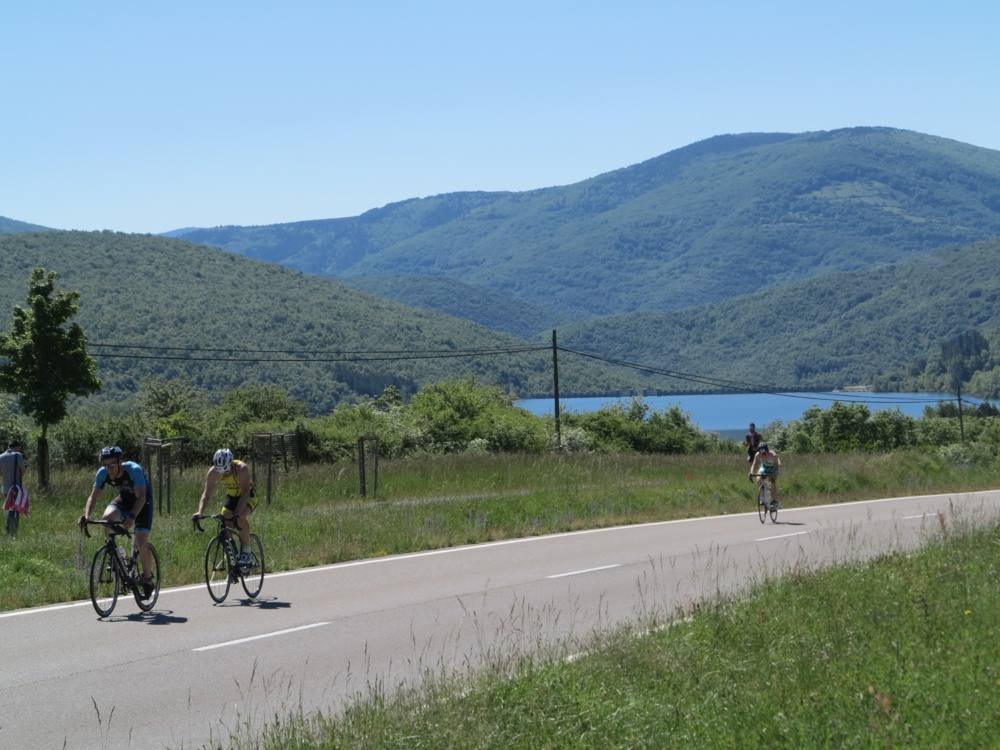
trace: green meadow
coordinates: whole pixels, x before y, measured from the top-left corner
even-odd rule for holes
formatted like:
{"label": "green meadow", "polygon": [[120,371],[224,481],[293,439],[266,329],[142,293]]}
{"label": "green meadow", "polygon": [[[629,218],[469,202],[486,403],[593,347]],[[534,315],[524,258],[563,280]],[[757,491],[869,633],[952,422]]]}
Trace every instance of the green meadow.
{"label": "green meadow", "polygon": [[[274,474],[273,503],[265,503],[263,477],[258,477],[258,508],[252,517],[253,527],[263,538],[271,571],[508,538],[596,527],[751,511],[755,507],[744,461],[739,454],[649,455],[631,454],[476,454],[424,455],[380,462],[378,497],[360,497],[357,467],[351,462],[305,465]],[[31,515],[23,520],[16,538],[0,537],[0,611],[88,597],[87,570],[98,539],[84,539],[75,525],[94,477],[88,469],[55,469],[48,491],[34,491]],[[881,454],[852,453],[787,455],[780,485],[783,505],[800,506],[880,497],[992,488],[1000,482],[1000,465],[994,460],[965,463],[946,459],[934,451],[910,449]],[[209,535],[194,532],[191,525],[205,470],[200,467],[172,477],[172,508],[156,514],[152,539],[160,554],[164,587],[202,581],[203,552]]]}

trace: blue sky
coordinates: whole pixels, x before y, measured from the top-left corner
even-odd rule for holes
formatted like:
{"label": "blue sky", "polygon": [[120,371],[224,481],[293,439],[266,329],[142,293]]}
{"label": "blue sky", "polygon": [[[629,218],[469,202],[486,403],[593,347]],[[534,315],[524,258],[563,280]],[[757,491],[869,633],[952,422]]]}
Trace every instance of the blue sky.
{"label": "blue sky", "polygon": [[520,190],[571,183],[725,132],[822,130],[855,125],[893,125],[1000,150],[1000,3],[843,2],[812,11],[807,3],[545,2],[238,2],[102,3],[53,1],[0,10],[0,65],[5,72],[0,120],[0,215],[57,228],[157,232],[181,227],[269,223],[350,216],[397,200],[460,190]]}

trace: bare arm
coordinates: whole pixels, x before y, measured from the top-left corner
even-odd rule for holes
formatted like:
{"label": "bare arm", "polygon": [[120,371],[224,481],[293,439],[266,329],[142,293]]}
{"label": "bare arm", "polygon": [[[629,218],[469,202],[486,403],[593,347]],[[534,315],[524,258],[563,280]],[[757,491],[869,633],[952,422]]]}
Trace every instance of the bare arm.
{"label": "bare arm", "polygon": [[241,516],[245,515],[252,487],[252,475],[249,466],[244,464],[238,471],[238,477],[240,488],[240,499],[237,506],[236,511]]}
{"label": "bare arm", "polygon": [[202,515],[206,504],[210,496],[213,494],[218,482],[219,474],[211,467],[206,474],[205,482],[197,510],[197,515]]}
{"label": "bare arm", "polygon": [[86,501],[83,517],[89,518],[94,504],[97,498],[102,493],[102,489],[94,485]]}

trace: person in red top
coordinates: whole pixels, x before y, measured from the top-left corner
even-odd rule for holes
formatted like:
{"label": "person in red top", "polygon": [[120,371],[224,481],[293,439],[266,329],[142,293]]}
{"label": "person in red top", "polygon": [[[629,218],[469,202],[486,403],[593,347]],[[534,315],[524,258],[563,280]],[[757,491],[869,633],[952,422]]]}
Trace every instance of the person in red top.
{"label": "person in red top", "polygon": [[747,461],[752,462],[763,440],[762,435],[756,431],[755,423],[750,423],[748,432],[745,437],[744,444],[747,451]]}

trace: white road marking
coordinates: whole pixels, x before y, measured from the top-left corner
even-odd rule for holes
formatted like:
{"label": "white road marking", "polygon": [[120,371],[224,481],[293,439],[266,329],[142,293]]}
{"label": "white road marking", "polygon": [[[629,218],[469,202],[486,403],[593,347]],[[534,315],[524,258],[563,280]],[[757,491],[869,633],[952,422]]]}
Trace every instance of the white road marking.
{"label": "white road marking", "polygon": [[902,519],[918,519],[930,516],[937,516],[937,513],[925,513],[921,514],[902,516]]}
{"label": "white road marking", "polygon": [[[559,538],[662,526],[731,519],[746,516],[757,517],[757,510],[747,512],[703,517],[696,517],[638,524],[628,524],[498,541],[444,548],[440,549],[317,566],[276,573],[267,573],[267,579],[323,572],[357,566],[379,564],[437,555],[458,553],[514,544],[529,544]],[[851,506],[911,500],[917,497],[931,499],[966,495],[972,497],[993,494],[994,490],[941,493],[931,495],[906,496],[797,507],[782,507],[782,514],[825,509],[843,508]],[[90,605],[89,599],[78,602],[34,607],[0,613],[0,619]],[[161,590],[160,595],[193,590],[204,587],[204,582]]]}
{"label": "white road marking", "polygon": [[612,564],[608,565],[563,573],[546,576],[547,579],[553,579],[599,571],[604,570],[621,567],[621,564]]}
{"label": "white road marking", "polygon": [[800,531],[791,533],[778,535],[755,539],[754,541],[764,541],[783,538],[791,537],[801,535],[809,534],[809,531]]}
{"label": "white road marking", "polygon": [[276,636],[318,627],[322,626],[329,625],[330,621],[326,621],[290,628],[259,635],[234,640],[200,647],[191,650],[197,652],[210,650]]}

